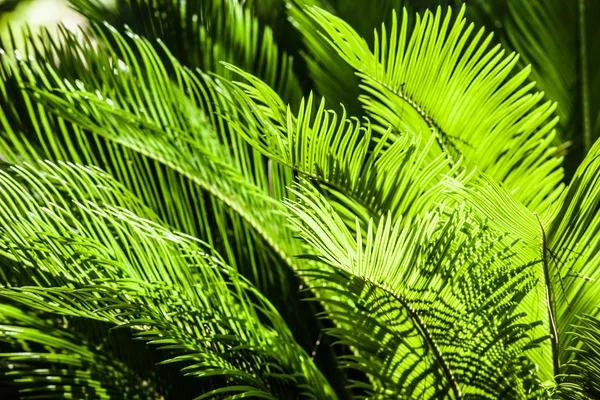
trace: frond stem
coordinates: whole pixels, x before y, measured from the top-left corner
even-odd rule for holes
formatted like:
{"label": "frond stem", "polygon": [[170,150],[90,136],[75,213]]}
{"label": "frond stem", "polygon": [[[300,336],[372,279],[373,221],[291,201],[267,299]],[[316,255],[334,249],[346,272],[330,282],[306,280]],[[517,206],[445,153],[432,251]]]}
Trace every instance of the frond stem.
{"label": "frond stem", "polygon": [[[452,155],[444,141],[446,141],[456,152],[461,153],[455,144],[451,140],[449,135],[419,106],[418,106],[416,102],[408,97],[402,92],[392,88],[388,84],[378,81],[377,82],[389,90],[412,107],[420,115],[430,128],[431,128],[435,131],[434,135],[437,143],[441,150],[445,154],[450,170],[455,166],[455,161],[452,156]],[[403,83],[402,87],[404,87]]]}
{"label": "frond stem", "polygon": [[407,311],[408,315],[422,333],[422,334],[433,353],[435,359],[441,368],[448,381],[455,398],[458,400],[463,398],[462,394],[459,387],[450,368],[444,359],[441,350],[440,350],[425,323],[407,301],[401,296],[377,283],[370,281],[367,277],[362,277],[390,295],[402,305]]}
{"label": "frond stem", "polygon": [[550,323],[550,334],[552,337],[552,347],[553,359],[554,375],[558,376],[560,372],[559,347],[559,334],[556,320],[555,303],[554,294],[551,281],[548,263],[548,254],[547,237],[539,216],[535,212],[534,214],[538,221],[542,234],[542,260],[544,271],[544,277],[546,285],[547,306],[548,308]]}
{"label": "frond stem", "polygon": [[591,127],[588,80],[589,82],[588,71],[588,60],[586,34],[585,4],[585,0],[578,0],[579,24],[579,33],[580,61],[581,87],[582,93],[581,93],[583,124],[584,148],[586,153],[589,151],[592,145],[592,134]]}

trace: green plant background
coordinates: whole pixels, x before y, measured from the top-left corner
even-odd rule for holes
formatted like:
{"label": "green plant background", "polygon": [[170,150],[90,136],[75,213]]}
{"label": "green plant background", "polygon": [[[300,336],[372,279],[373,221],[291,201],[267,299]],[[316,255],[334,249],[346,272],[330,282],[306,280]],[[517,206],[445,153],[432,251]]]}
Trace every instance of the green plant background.
{"label": "green plant background", "polygon": [[[63,18],[57,2],[37,0],[2,15],[0,71],[0,394],[29,398],[262,398],[266,399],[437,398],[534,398],[591,399],[600,397],[600,140],[600,67],[598,4],[592,1],[406,1],[283,0],[241,1],[120,0],[111,5],[87,0],[70,1],[86,17],[85,34],[57,27],[47,33],[42,29]],[[33,31],[8,34],[8,26],[30,21]],[[69,17],[68,29],[85,21]]]}

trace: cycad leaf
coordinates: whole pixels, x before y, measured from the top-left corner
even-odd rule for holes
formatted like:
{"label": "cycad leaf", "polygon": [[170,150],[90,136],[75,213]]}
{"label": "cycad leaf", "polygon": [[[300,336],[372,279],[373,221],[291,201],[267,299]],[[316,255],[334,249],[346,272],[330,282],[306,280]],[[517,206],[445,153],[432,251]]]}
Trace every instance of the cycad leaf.
{"label": "cycad leaf", "polygon": [[[568,152],[574,154],[573,161],[579,162],[600,135],[600,28],[595,22],[600,13],[600,3],[593,0],[563,1],[487,1],[474,1],[472,7],[492,21],[488,27],[497,31],[501,40],[507,45],[521,54],[523,63],[533,65],[531,78],[546,93],[548,98],[558,103],[557,113],[560,117],[559,131],[560,137],[565,143]],[[573,164],[568,166],[574,170]]]}
{"label": "cycad leaf", "polygon": [[549,379],[551,375],[558,376],[565,372],[564,367],[574,355],[569,349],[578,346],[577,337],[568,333],[576,329],[578,318],[584,315],[595,315],[598,295],[598,209],[600,202],[597,187],[599,164],[598,152],[600,147],[596,144],[576,174],[568,188],[544,214],[537,216],[520,204],[502,187],[489,178],[484,176],[469,183],[470,189],[460,185],[455,185],[460,201],[466,201],[476,208],[482,219],[500,231],[509,233],[512,238],[519,238],[521,244],[515,248],[518,260],[534,264],[538,281],[535,287],[524,300],[522,310],[533,314],[534,318],[543,320],[544,324],[538,328],[538,333],[547,332],[551,337],[551,341],[532,353],[532,357],[544,371],[542,375]]}
{"label": "cycad leaf", "polygon": [[[257,151],[248,151],[248,145],[239,137],[230,135],[220,114],[227,112],[227,104],[214,94],[219,88],[219,84],[200,72],[193,72],[183,67],[163,48],[163,57],[170,60],[165,63],[149,42],[132,33],[121,35],[112,28],[95,26],[91,31],[103,44],[104,48],[81,42],[72,34],[63,31],[62,42],[49,42],[48,47],[35,53],[33,59],[22,62],[4,56],[4,127],[8,135],[2,147],[11,150],[4,156],[15,162],[45,158],[76,161],[101,166],[121,181],[176,229],[204,239],[217,247],[238,268],[284,309],[290,310],[292,320],[299,318],[294,296],[298,283],[291,275],[289,254],[296,254],[294,241],[281,216],[281,206],[271,197],[280,198],[291,175],[275,165],[269,165]],[[58,65],[44,61],[54,53],[61,54]],[[307,346],[311,345],[314,332],[306,336]],[[305,329],[299,322],[296,328]]]}
{"label": "cycad leaf", "polygon": [[131,328],[137,337],[166,352],[164,363],[183,363],[185,376],[203,377],[222,376],[268,398],[286,397],[293,393],[304,394],[309,398],[331,398],[335,397],[307,354],[298,346],[281,317],[256,289],[220,260],[218,255],[195,239],[167,230],[155,217],[149,221],[122,207],[139,208],[124,188],[106,175],[94,169],[77,166],[39,164],[34,167],[15,167],[0,173],[2,192],[0,199],[3,256],[14,261],[16,275],[39,274],[47,278],[36,286],[22,287],[14,286],[1,289],[1,296],[43,312],[102,321],[114,326]]}
{"label": "cycad leaf", "polygon": [[374,132],[368,118],[363,122],[344,113],[339,117],[333,110],[327,110],[323,98],[316,108],[312,94],[307,99],[302,101],[298,111],[294,113],[271,88],[258,79],[234,67],[228,67],[240,74],[244,81],[236,83],[237,94],[234,98],[239,111],[238,120],[230,119],[230,126],[254,146],[270,158],[316,180],[332,191],[341,194],[347,199],[355,202],[352,212],[365,214],[367,221],[389,211],[394,219],[404,215],[417,215],[430,206],[433,198],[439,190],[443,171],[458,178],[462,171],[459,163],[448,171],[442,156],[429,161],[427,151],[419,152],[421,148],[429,149],[433,145],[432,141],[420,147],[420,138],[410,134],[396,135],[397,140],[390,140],[393,134],[391,128],[381,136]]}
{"label": "cycad leaf", "polygon": [[[388,396],[392,393],[402,398],[455,398],[478,396],[483,398],[524,397],[529,390],[538,390],[533,380],[522,380],[523,376],[532,375],[531,364],[523,355],[523,350],[534,343],[529,336],[532,325],[525,322],[525,314],[517,311],[517,306],[534,283],[528,266],[513,260],[511,247],[503,247],[501,236],[470,218],[468,209],[446,210],[442,208],[427,214],[422,218],[407,218],[393,222],[389,215],[380,217],[379,223],[369,222],[366,237],[351,231],[323,197],[306,182],[296,189],[299,201],[288,204],[300,233],[315,249],[323,262],[352,276],[335,283],[358,281],[364,283],[364,291],[353,292],[374,314],[368,317],[363,314],[364,330],[355,326],[353,331],[334,329],[333,334],[356,347],[359,354],[346,360],[348,365],[370,374],[374,382],[370,389],[375,395]],[[384,347],[380,350],[371,346],[376,340]],[[383,305],[376,300],[377,293],[383,294]]]}
{"label": "cycad leaf", "polygon": [[337,105],[341,103],[351,115],[359,117],[364,113],[358,99],[360,92],[359,84],[360,80],[355,75],[352,67],[344,62],[342,58],[336,53],[334,47],[323,38],[324,29],[318,22],[311,18],[307,12],[310,7],[318,7],[328,11],[347,22],[372,46],[374,42],[374,29],[384,23],[388,23],[392,17],[392,10],[407,7],[411,10],[411,17],[413,9],[407,0],[377,0],[367,1],[329,0],[284,0],[287,5],[287,13],[292,24],[300,33],[304,40],[305,48],[302,52],[316,93],[326,98],[330,104],[338,111]]}
{"label": "cycad leaf", "polygon": [[270,27],[259,23],[250,6],[234,0],[186,1],[176,0],[119,0],[114,7],[107,7],[101,0],[70,0],[81,13],[97,23],[102,23],[108,20],[115,27],[125,27],[149,40],[158,39],[165,45],[181,64],[191,68],[199,68],[206,72],[215,72],[227,78],[228,71],[221,66],[220,61],[226,61],[236,65],[262,78],[275,88],[286,101],[295,105],[301,96],[300,84],[293,70],[293,61],[291,57],[279,50]]}
{"label": "cycad leaf", "polygon": [[362,110],[358,98],[360,93],[359,86],[359,81],[351,67],[344,63],[341,57],[335,52],[333,47],[323,39],[321,31],[322,27],[306,13],[308,6],[317,6],[334,12],[334,9],[330,7],[326,1],[318,0],[286,0],[288,7],[287,12],[290,20],[303,36],[303,41],[306,49],[302,54],[306,63],[307,70],[315,89],[319,95],[323,96],[334,105],[343,104],[350,114],[356,116],[362,116]]}
{"label": "cycad leaf", "polygon": [[147,398],[159,400],[164,392],[157,390],[156,383],[139,376],[126,365],[107,354],[105,349],[99,348],[88,342],[77,333],[71,333],[63,326],[64,322],[57,319],[40,318],[30,310],[25,310],[1,303],[0,308],[0,366],[4,381],[11,381],[19,392],[21,399],[52,398],[73,398],[82,397],[104,399],[116,398],[137,399]]}
{"label": "cycad leaf", "polygon": [[565,334],[576,330],[578,319],[585,315],[597,316],[598,299],[600,295],[600,243],[598,239],[600,232],[600,139],[594,145],[578,169],[567,189],[548,214],[547,219],[551,222],[547,231],[548,245],[547,262],[554,268],[553,284],[559,300],[557,303],[559,332],[563,338],[560,342],[560,359],[564,364],[570,357],[569,348],[578,346],[571,341],[576,336]]}
{"label": "cycad leaf", "polygon": [[557,119],[553,117],[554,104],[549,102],[539,105],[544,93],[529,93],[534,85],[524,84],[529,68],[509,77],[519,58],[513,54],[506,57],[498,45],[486,52],[491,37],[482,40],[483,30],[471,37],[473,26],[465,27],[464,7],[450,26],[452,12],[444,16],[440,7],[435,14],[427,11],[422,18],[418,16],[414,29],[410,32],[405,9],[401,19],[393,18],[390,33],[384,27],[381,34],[376,34],[374,50],[344,21],[322,10],[311,8],[311,15],[324,29],[331,43],[344,60],[356,70],[363,81],[365,93],[361,100],[369,114],[384,127],[390,125],[400,132],[408,131],[426,138],[434,136],[439,146],[434,155],[445,152],[453,162],[463,155],[465,165],[477,167],[505,184],[518,199],[533,209],[543,210],[548,204],[546,198],[553,195],[562,178],[561,159],[556,157],[551,144],[555,134],[552,129]]}
{"label": "cycad leaf", "polygon": [[577,348],[568,349],[573,352],[574,359],[567,364],[567,373],[562,377],[563,379],[557,390],[557,395],[561,398],[573,400],[580,400],[598,398],[600,395],[600,319],[591,315],[584,315],[571,327],[572,331],[567,334],[574,337],[580,344]]}
{"label": "cycad leaf", "polygon": [[486,174],[482,174],[469,181],[466,185],[449,180],[448,185],[450,189],[448,194],[460,203],[465,202],[471,206],[475,211],[473,215],[479,222],[488,224],[495,230],[506,234],[506,243],[512,243],[512,248],[515,254],[516,263],[529,265],[530,271],[536,277],[535,286],[531,288],[518,307],[521,312],[526,313],[528,322],[539,321],[543,323],[535,328],[532,338],[545,337],[538,348],[528,350],[528,355],[537,365],[539,369],[538,375],[544,385],[551,387],[558,372],[556,367],[558,363],[558,347],[556,343],[556,310],[555,305],[549,306],[548,288],[552,286],[551,277],[555,275],[555,270],[549,270],[542,260],[542,254],[544,242],[543,227],[547,225],[547,219],[538,217],[515,199],[508,190]]}

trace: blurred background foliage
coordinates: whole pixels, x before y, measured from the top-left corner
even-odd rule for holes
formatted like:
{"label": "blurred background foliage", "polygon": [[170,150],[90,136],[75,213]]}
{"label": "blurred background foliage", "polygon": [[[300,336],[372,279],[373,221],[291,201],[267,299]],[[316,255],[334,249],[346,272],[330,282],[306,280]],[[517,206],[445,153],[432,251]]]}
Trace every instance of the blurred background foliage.
{"label": "blurred background foliage", "polygon": [[[3,38],[8,36],[8,26],[16,27],[25,26],[26,22],[33,31],[45,28],[51,30],[55,29],[60,21],[70,29],[77,29],[78,26],[86,21],[69,7],[68,0],[0,0],[0,34]],[[423,9],[435,7],[439,5],[462,3],[464,1],[452,0],[411,0],[410,2],[416,9]],[[108,7],[115,7],[117,0],[101,0]],[[16,37],[17,44],[22,43],[21,37]]]}
{"label": "blurred background foliage", "polygon": [[32,30],[41,29],[44,27],[51,29],[61,21],[70,28],[76,28],[79,24],[83,22],[83,18],[70,8],[67,2],[62,0],[0,0],[0,31],[5,38],[8,33],[8,26],[19,27],[28,22]]}
{"label": "blurred background foliage", "polygon": [[[27,24],[32,32],[37,32],[43,29],[47,29],[51,32],[56,31],[59,23],[62,22],[69,30],[77,30],[79,26],[85,22],[84,18],[76,12],[72,10],[67,0],[0,0],[0,35],[5,43],[14,40],[17,49],[21,48],[24,44],[22,37],[23,33],[22,29]],[[110,7],[115,6],[116,0],[103,0],[104,4]],[[14,38],[10,41],[9,27],[13,27],[14,32],[19,32],[14,34]]]}

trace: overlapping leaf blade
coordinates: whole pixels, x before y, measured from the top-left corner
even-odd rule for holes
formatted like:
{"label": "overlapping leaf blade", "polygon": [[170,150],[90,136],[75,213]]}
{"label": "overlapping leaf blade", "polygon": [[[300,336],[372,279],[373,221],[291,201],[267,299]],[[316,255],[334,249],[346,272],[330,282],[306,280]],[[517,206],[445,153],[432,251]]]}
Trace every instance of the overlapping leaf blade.
{"label": "overlapping leaf blade", "polygon": [[[245,387],[243,391],[267,398],[278,398],[291,390],[311,398],[335,397],[310,359],[295,342],[283,320],[259,292],[219,259],[217,254],[194,239],[168,231],[155,217],[150,221],[122,207],[138,208],[126,190],[106,175],[94,169],[77,166],[39,165],[32,167],[16,167],[2,173],[2,227],[13,222],[1,231],[3,256],[15,261],[16,274],[45,274],[47,281],[36,286],[13,286],[1,289],[2,296],[42,312],[101,321],[115,326],[131,328],[137,337],[157,346],[168,355],[163,363],[183,363],[186,376],[199,377],[223,376]],[[147,216],[154,215],[146,207]]]}
{"label": "overlapping leaf blade", "polygon": [[[512,247],[502,247],[502,239],[491,230],[471,219],[466,208],[432,211],[423,217],[401,219],[394,222],[390,216],[382,216],[378,223],[370,221],[365,239],[358,229],[352,232],[321,195],[305,181],[297,190],[298,201],[288,204],[300,233],[317,251],[316,255],[328,265],[350,274],[352,279],[342,278],[336,283],[362,281],[365,289],[357,292],[356,285],[348,284],[357,300],[368,303],[372,316],[353,312],[364,325],[364,329],[354,326],[350,332],[344,325],[332,333],[357,347],[359,353],[348,360],[349,366],[368,372],[375,381],[370,389],[373,395],[388,396],[392,393],[401,397],[454,398],[476,395],[484,398],[525,397],[541,389],[535,381],[530,361],[522,355],[525,348],[534,343],[529,336],[532,327],[517,307],[534,283],[529,266],[512,259]],[[383,348],[368,346],[377,341]],[[377,300],[377,290],[383,298],[383,303]],[[529,374],[530,379],[521,379]]]}
{"label": "overlapping leaf blade", "polygon": [[311,15],[324,29],[330,42],[345,61],[360,74],[365,92],[361,99],[367,112],[384,127],[391,126],[401,132],[409,131],[427,138],[434,136],[439,145],[434,155],[442,151],[455,161],[462,155],[467,166],[476,166],[504,183],[518,199],[533,209],[543,210],[556,194],[562,177],[561,162],[551,144],[555,134],[552,129],[557,120],[553,115],[555,105],[550,102],[537,105],[543,98],[543,93],[530,93],[533,85],[524,83],[530,70],[526,69],[510,77],[519,57],[513,54],[506,57],[498,45],[487,52],[491,37],[482,40],[483,30],[472,36],[473,25],[466,27],[463,7],[451,25],[452,15],[450,11],[444,16],[440,7],[435,14],[427,11],[422,18],[418,16],[414,28],[410,31],[406,9],[400,19],[393,18],[389,35],[385,27],[376,36],[373,50],[346,22],[322,10],[312,8]]}
{"label": "overlapping leaf blade", "polygon": [[157,390],[156,383],[140,376],[124,363],[111,357],[104,346],[96,346],[78,332],[70,332],[65,320],[41,318],[29,309],[23,309],[3,304],[0,308],[1,323],[0,328],[1,369],[3,374],[3,386],[14,386],[16,392],[20,387],[20,399],[35,399],[42,395],[46,398],[85,397],[108,399],[118,397],[136,399],[160,399],[164,392]]}
{"label": "overlapping leaf blade", "polygon": [[597,71],[600,64],[600,30],[594,21],[600,13],[600,6],[596,1],[585,0],[568,2],[560,1],[532,1],[528,2],[508,1],[472,1],[472,10],[480,16],[489,29],[496,31],[504,45],[517,51],[522,57],[522,64],[529,64],[533,67],[531,77],[546,94],[548,98],[558,103],[557,113],[560,117],[559,130],[559,139],[568,157],[567,169],[570,177],[600,134],[600,75]]}
{"label": "overlapping leaf blade", "polygon": [[[123,36],[112,28],[99,26],[91,33],[105,44],[102,50],[91,42],[81,42],[71,33],[64,31],[63,42],[49,42],[46,48],[39,48],[32,60],[15,60],[4,54],[5,127],[8,139],[2,147],[13,151],[5,155],[14,162],[44,158],[69,160],[102,166],[125,184],[175,228],[208,241],[225,254],[228,262],[238,267],[276,301],[283,312],[286,307],[293,318],[297,318],[297,300],[293,300],[297,281],[292,276],[290,254],[295,254],[295,245],[272,196],[279,198],[284,194],[285,182],[291,179],[289,173],[263,159],[259,152],[250,150],[241,138],[230,135],[220,115],[228,108],[223,96],[217,97],[218,83],[205,75],[187,70],[164,50],[168,63],[164,63],[150,43],[131,32]],[[61,62],[57,64],[42,62],[52,54],[59,54]],[[12,97],[21,98],[23,108]],[[313,341],[308,334],[306,346]]]}

